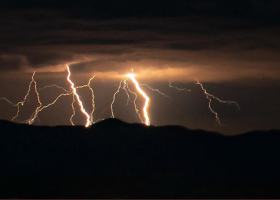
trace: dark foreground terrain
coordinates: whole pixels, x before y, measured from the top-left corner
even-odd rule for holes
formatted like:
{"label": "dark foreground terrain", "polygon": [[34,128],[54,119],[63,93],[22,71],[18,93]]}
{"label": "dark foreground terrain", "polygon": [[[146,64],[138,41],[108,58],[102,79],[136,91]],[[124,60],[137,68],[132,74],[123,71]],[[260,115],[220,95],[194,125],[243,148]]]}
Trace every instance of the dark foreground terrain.
{"label": "dark foreground terrain", "polygon": [[265,132],[257,131],[229,137],[214,133],[197,130],[189,130],[182,127],[173,126],[159,127],[148,127],[138,124],[128,124],[115,119],[109,119],[94,125],[87,129],[79,126],[71,127],[38,127],[12,123],[5,121],[0,121],[0,198],[280,198],[280,132],[275,130]]}

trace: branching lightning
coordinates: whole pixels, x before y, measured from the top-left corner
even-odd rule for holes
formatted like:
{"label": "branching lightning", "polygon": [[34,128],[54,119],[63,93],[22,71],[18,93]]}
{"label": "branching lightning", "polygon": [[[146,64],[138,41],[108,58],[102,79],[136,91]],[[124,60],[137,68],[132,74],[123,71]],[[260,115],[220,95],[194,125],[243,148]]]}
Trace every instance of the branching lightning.
{"label": "branching lightning", "polygon": [[[130,98],[130,97],[129,93],[133,94],[135,97],[133,101],[134,108],[135,112],[138,116],[142,123],[144,123],[147,125],[150,125],[149,113],[148,112],[149,100],[150,100],[146,93],[141,89],[138,82],[135,78],[135,74],[133,73],[129,73],[131,74],[124,75],[128,78],[122,78],[120,82],[117,90],[113,95],[113,99],[111,105],[111,117],[113,118],[115,117],[114,113],[113,106],[115,102],[116,96],[120,91],[120,89],[121,89],[125,90],[127,97],[127,105],[128,105]],[[129,78],[133,83],[134,84],[136,89],[139,93],[139,94],[145,98],[145,103],[143,107],[143,112],[145,120],[145,122],[143,120],[139,111],[137,107],[136,102],[138,96],[136,92],[134,92],[130,89],[127,81],[128,81]],[[146,84],[144,84],[154,91],[160,92],[159,90],[151,88]]]}
{"label": "branching lightning", "polygon": [[35,72],[33,76],[32,75],[32,80],[34,83],[34,89],[36,94],[37,100],[39,104],[39,105],[36,109],[32,116],[27,122],[28,124],[32,124],[37,117],[38,114],[41,107],[42,107],[42,102],[41,104],[39,93],[37,89],[37,83],[34,78]]}
{"label": "branching lightning", "polygon": [[[12,119],[13,122],[19,115],[20,111],[20,106],[24,106],[25,103],[30,93],[32,84],[33,84],[35,80],[34,81],[35,72],[33,72],[32,76],[32,80],[30,81],[26,95],[25,95],[23,100],[17,103],[14,103],[9,100],[8,99],[3,97],[1,98],[0,99],[3,100],[4,100],[10,104],[15,107],[17,107],[17,112],[16,114]],[[39,95],[38,94],[37,91],[36,93],[37,89],[35,89],[36,94]],[[38,96],[36,97],[39,98]],[[35,86],[36,88],[36,85]],[[39,102],[40,104],[40,101]]]}
{"label": "branching lightning", "polygon": [[130,96],[128,92],[129,92],[128,89],[129,89],[128,86],[127,82],[128,78],[127,78],[122,82],[124,83],[122,89],[125,90],[127,97],[127,104],[126,104],[127,106],[130,100]]}
{"label": "branching lightning", "polygon": [[211,94],[207,93],[206,89],[204,89],[203,85],[197,80],[196,79],[196,84],[200,86],[209,102],[208,105],[209,108],[211,112],[215,115],[216,121],[218,124],[218,125],[222,126],[220,120],[220,119],[217,112],[212,109],[211,104],[212,100],[211,98],[218,100],[219,102],[231,105],[231,104],[235,104],[240,111],[240,106],[238,105],[236,101],[224,101],[218,98]]}
{"label": "branching lightning", "polygon": [[[0,99],[5,101],[14,107],[17,107],[16,115],[12,118],[12,122],[19,117],[20,111],[20,107],[24,106],[28,100],[31,90],[33,82],[34,84],[34,90],[37,99],[38,105],[33,113],[29,119],[24,121],[24,122],[28,124],[32,124],[38,118],[38,114],[45,109],[55,104],[61,97],[72,96],[72,104],[71,102],[72,114],[70,120],[71,125],[74,125],[73,118],[76,113],[74,105],[76,101],[80,108],[81,113],[85,116],[86,120],[85,127],[89,127],[93,123],[93,116],[95,109],[95,96],[91,83],[95,76],[89,79],[88,84],[74,87],[75,85],[70,78],[72,74],[68,65],[66,65],[68,74],[66,79],[70,86],[70,91],[64,88],[55,84],[50,85],[37,89],[37,83],[35,80],[35,71],[32,75],[31,80],[29,84],[27,92],[22,101],[15,103],[6,98],[2,97]],[[149,107],[150,99],[140,86],[145,86],[150,90],[156,92],[161,95],[167,98],[172,99],[170,97],[159,90],[151,87],[147,84],[139,84],[135,77],[135,75],[132,70],[133,73],[127,74],[123,77],[119,83],[117,90],[113,95],[113,99],[109,108],[107,109],[111,109],[111,117],[115,119],[114,109],[113,109],[117,95],[122,88],[126,92],[127,98],[126,106],[132,100],[134,106],[134,110],[141,122],[147,125],[150,125],[150,121],[148,109]],[[197,79],[195,84],[199,85],[208,100],[208,106],[210,111],[214,114],[216,119],[216,123],[221,126],[221,122],[218,113],[212,108],[211,104],[213,98],[221,103],[232,105],[235,104],[239,110],[241,108],[236,101],[224,101],[213,95],[208,93],[201,83]],[[60,94],[50,103],[43,105],[41,101],[39,92],[44,90],[48,88],[52,88],[54,87],[62,90],[65,92]],[[91,103],[92,109],[89,114],[85,109],[83,103],[78,94],[77,89],[88,88],[91,92]],[[139,110],[136,102],[139,94],[146,100],[142,109],[143,114],[140,114]],[[171,85],[171,79],[168,87],[181,91],[192,91],[186,88],[181,88]],[[135,85],[135,90],[131,90],[127,81],[131,81]],[[131,98],[130,94],[134,95],[134,98]]]}
{"label": "branching lightning", "polygon": [[162,92],[158,89],[155,89],[151,87],[147,84],[139,84],[147,87],[149,87],[147,88],[153,91],[158,93],[159,94],[160,94],[165,97],[170,99],[172,98],[168,96]]}
{"label": "branching lightning", "polygon": [[[37,85],[33,74],[32,79],[32,83],[34,82],[35,87],[35,91],[39,105],[34,112],[29,120],[24,121],[29,124],[32,124],[37,117],[38,119],[38,114],[43,110],[55,104],[58,100],[59,99],[64,96],[68,96],[72,95],[73,99],[72,104],[71,102],[72,114],[70,120],[71,125],[75,125],[72,119],[74,117],[75,113],[74,102],[75,104],[76,98],[80,108],[81,112],[86,116],[87,121],[85,125],[87,128],[92,122],[92,116],[95,108],[94,99],[94,95],[93,90],[90,85],[91,81],[93,80],[94,76],[90,79],[87,85],[86,85],[75,87],[73,82],[71,81],[70,76],[71,74],[70,69],[67,65],[68,76],[67,77],[67,81],[69,82],[71,89],[72,90],[68,91],[64,88],[56,85],[55,84],[48,86],[46,86],[37,90]],[[41,91],[47,88],[52,88],[50,87],[55,87],[63,90],[67,93],[63,93],[56,97],[56,99],[52,102],[48,104],[43,106],[40,100],[39,92],[37,91]],[[76,89],[79,88],[84,88],[87,87],[91,90],[92,98],[92,106],[93,108],[90,116],[85,110],[83,106],[83,104],[78,95]]]}
{"label": "branching lightning", "polygon": [[[90,78],[87,85],[79,86],[75,87],[78,89],[88,87],[91,92],[92,101],[91,106],[92,104],[92,110],[90,114],[90,121],[93,122],[93,114],[95,110],[95,97],[93,89],[92,90],[90,83],[91,85],[91,81],[95,78],[95,74],[92,78]],[[73,109],[73,104],[72,107]]]}
{"label": "branching lightning", "polygon": [[24,101],[21,101],[16,104],[17,108],[17,112],[16,114],[12,119],[13,122],[18,116],[20,111],[20,105],[23,106],[24,106],[24,104],[26,100],[29,95],[33,81],[34,80],[35,72],[34,72],[32,76],[32,79],[30,83],[29,84],[28,90],[23,100]]}
{"label": "branching lightning", "polygon": [[35,114],[37,110],[37,112],[36,117],[34,113],[32,118],[31,116],[31,119],[27,120],[27,123],[32,124],[40,112],[49,107],[55,104],[60,98],[64,96],[68,96],[72,94],[73,93],[63,93],[59,95],[59,97],[58,95],[54,101],[44,106],[42,106],[35,111]]}
{"label": "branching lightning", "polygon": [[137,97],[137,93],[133,92],[129,87],[127,83],[127,80],[129,79],[125,79],[124,82],[124,87],[126,90],[127,91],[134,95],[135,97],[133,101],[134,108],[135,112],[138,116],[139,120],[140,118],[141,123],[144,123],[140,113],[139,114],[139,109],[137,107],[136,102],[138,95]]}
{"label": "branching lightning", "polygon": [[127,74],[126,77],[130,78],[131,80],[134,84],[137,90],[141,95],[142,96],[145,98],[145,104],[143,108],[143,111],[145,120],[145,124],[149,126],[150,125],[150,121],[148,111],[147,111],[149,104],[149,100],[150,100],[148,96],[146,94],[141,88],[139,85],[138,81],[135,78],[135,74],[133,73],[129,73],[131,74]]}
{"label": "branching lightning", "polygon": [[92,124],[90,115],[88,114],[84,108],[82,101],[81,101],[74,84],[71,80],[70,78],[71,74],[71,72],[69,67],[67,64],[67,69],[68,73],[67,80],[69,83],[71,87],[71,89],[76,100],[77,100],[79,107],[80,105],[80,110],[84,115],[86,118],[86,122],[85,127],[89,127]]}

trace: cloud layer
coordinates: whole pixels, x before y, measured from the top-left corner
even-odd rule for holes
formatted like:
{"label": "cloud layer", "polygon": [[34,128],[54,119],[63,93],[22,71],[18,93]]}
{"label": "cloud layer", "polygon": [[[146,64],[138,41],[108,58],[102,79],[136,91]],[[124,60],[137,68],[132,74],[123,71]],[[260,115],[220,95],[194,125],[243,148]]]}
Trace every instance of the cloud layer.
{"label": "cloud layer", "polygon": [[150,78],[149,74],[156,76],[160,79],[167,79],[188,80],[194,77],[210,81],[216,81],[252,78],[280,78],[279,59],[280,42],[278,38],[279,34],[278,11],[279,1],[226,1],[180,1],[176,0],[171,2],[157,1],[135,1],[128,3],[124,1],[115,1],[99,3],[86,1],[72,2],[61,1],[57,2],[51,1],[40,4],[33,1],[2,1],[0,24],[2,30],[0,34],[0,71],[16,71],[20,70],[48,72],[53,71],[63,71],[67,62],[76,72],[85,73],[99,73],[111,78],[110,74],[120,74],[127,73],[132,68]]}

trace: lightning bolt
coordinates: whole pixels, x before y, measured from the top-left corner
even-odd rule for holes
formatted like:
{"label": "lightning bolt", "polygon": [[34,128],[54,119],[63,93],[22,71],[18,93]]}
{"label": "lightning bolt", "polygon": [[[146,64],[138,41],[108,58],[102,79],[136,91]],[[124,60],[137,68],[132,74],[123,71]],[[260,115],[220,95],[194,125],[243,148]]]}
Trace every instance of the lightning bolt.
{"label": "lightning bolt", "polygon": [[93,90],[90,85],[91,82],[95,76],[92,77],[89,81],[87,85],[79,86],[75,88],[74,85],[70,84],[73,82],[70,80],[69,71],[71,75],[71,73],[69,67],[67,66],[68,71],[68,75],[67,79],[71,86],[71,87],[72,91],[68,91],[64,88],[56,85],[55,84],[48,86],[42,87],[44,88],[38,89],[41,91],[47,88],[55,87],[61,89],[62,89],[67,93],[63,93],[58,96],[54,101],[44,106],[42,104],[39,97],[39,93],[37,89],[36,82],[33,76],[32,79],[33,83],[34,81],[35,87],[35,93],[37,94],[37,98],[40,105],[38,106],[33,114],[30,119],[26,121],[26,123],[31,124],[33,123],[36,118],[38,118],[38,114],[43,110],[56,103],[60,97],[64,96],[68,96],[72,94],[73,98],[73,100],[71,106],[73,112],[70,118],[70,121],[71,125],[74,125],[72,118],[74,117],[75,113],[75,111],[74,104],[76,100],[75,100],[77,97],[78,103],[79,105],[83,114],[87,113],[86,112],[83,106],[82,102],[79,97],[75,90],[72,89],[74,87],[75,89],[88,87],[91,91],[92,97],[92,106],[93,108],[89,119],[88,120],[88,115],[84,115],[87,117],[87,122],[85,126],[88,127],[92,122],[92,116],[95,108],[94,99],[94,94]]}
{"label": "lightning bolt", "polygon": [[70,122],[73,127],[75,125],[73,121],[73,117],[74,117],[76,113],[75,112],[74,104],[75,102],[75,95],[72,93],[71,92],[73,100],[72,101],[71,106],[72,110],[72,114],[70,118]]}
{"label": "lightning bolt", "polygon": [[25,95],[23,100],[15,104],[14,104],[10,101],[8,99],[4,98],[2,99],[6,99],[7,102],[10,102],[10,104],[17,107],[17,112],[16,114],[12,119],[13,122],[19,115],[20,111],[20,106],[24,106],[24,105],[26,101],[28,96],[29,96],[31,89],[32,84],[34,81],[35,72],[33,72],[32,79],[29,84],[28,89],[26,95]]}
{"label": "lightning bolt", "polygon": [[32,124],[38,115],[39,111],[42,106],[42,102],[41,104],[39,93],[37,89],[37,83],[34,78],[35,74],[35,71],[32,77],[32,80],[34,84],[34,89],[36,94],[37,100],[39,104],[39,105],[35,110],[34,114],[32,116],[27,122],[28,124]]}
{"label": "lightning bolt", "polygon": [[[70,91],[64,88],[55,84],[50,85],[39,89],[37,89],[37,83],[35,79],[35,71],[32,75],[31,80],[29,84],[27,92],[22,101],[15,103],[6,98],[2,97],[0,99],[5,101],[14,107],[17,107],[17,111],[16,115],[12,119],[13,122],[19,115],[20,111],[20,107],[25,105],[28,100],[33,82],[34,84],[34,89],[36,96],[38,104],[39,104],[31,116],[28,120],[24,121],[25,123],[32,124],[38,118],[38,114],[45,109],[53,105],[62,97],[69,96],[71,95],[73,99],[71,105],[72,110],[72,114],[70,118],[70,123],[74,126],[73,118],[76,114],[74,104],[77,101],[78,104],[82,113],[86,119],[85,127],[89,127],[93,123],[93,114],[95,110],[95,95],[91,85],[92,80],[95,78],[95,75],[89,79],[88,83],[85,85],[75,87],[75,85],[70,78],[72,74],[68,65],[66,65],[68,74],[67,76],[67,80],[70,86]],[[113,108],[117,95],[121,89],[125,90],[127,97],[127,106],[131,99],[130,94],[134,95],[133,103],[135,112],[138,116],[142,123],[145,123],[146,125],[150,125],[149,113],[148,110],[150,99],[140,86],[145,86],[149,89],[167,98],[171,98],[159,90],[151,87],[147,84],[139,84],[135,77],[132,69],[132,73],[125,75],[126,78],[122,78],[119,83],[117,91],[114,93],[113,98],[111,105],[108,109],[112,108],[111,109],[111,117],[114,118],[115,117]],[[222,103],[231,105],[235,104],[240,111],[240,107],[236,101],[224,101],[213,95],[208,93],[201,83],[196,79],[196,85],[199,85],[208,100],[208,106],[210,111],[214,114],[216,119],[216,123],[222,126],[218,113],[211,107],[212,100],[214,99]],[[57,96],[54,101],[46,105],[43,105],[40,99],[40,92],[48,88],[52,88],[54,87],[62,90],[65,92]],[[91,103],[92,109],[90,114],[86,112],[83,103],[80,98],[76,90],[88,87],[91,92]],[[146,100],[142,109],[144,118],[144,121],[137,107],[136,101],[138,97],[138,93]],[[186,88],[179,88],[175,86],[171,85],[171,79],[168,87],[181,91],[192,91]],[[129,79],[134,85],[135,87],[135,92],[130,89],[128,82]]]}
{"label": "lightning bolt", "polygon": [[130,78],[131,80],[134,84],[137,90],[140,94],[141,96],[145,98],[145,104],[143,108],[143,111],[145,119],[145,123],[148,127],[150,125],[150,121],[148,111],[147,111],[149,104],[149,100],[150,100],[148,96],[146,94],[141,88],[139,85],[138,81],[135,78],[135,74],[133,73],[129,73],[131,74],[127,74],[126,77]]}
{"label": "lightning bolt", "polygon": [[158,89],[153,88],[151,87],[147,84],[139,84],[147,87],[149,87],[147,88],[153,91],[158,93],[159,94],[160,94],[165,97],[170,99],[172,98],[162,92]]}
{"label": "lightning bolt", "polygon": [[133,101],[134,108],[135,112],[138,116],[138,117],[143,124],[143,118],[142,120],[141,114],[140,114],[136,104],[137,97],[138,97],[137,93],[133,92],[129,87],[127,81],[129,79],[125,79],[124,82],[124,87],[123,87],[126,91],[129,98],[129,96],[128,92],[129,92],[135,96],[134,100]]}
{"label": "lightning bolt", "polygon": [[16,104],[15,104],[8,99],[4,97],[1,97],[0,100],[3,100],[7,102],[13,106],[16,107],[18,105]]}
{"label": "lightning bolt", "polygon": [[72,91],[68,91],[64,88],[55,84],[51,84],[53,85],[45,86],[43,88],[39,88],[38,91],[39,92],[44,90],[48,88],[57,87],[55,88],[61,89],[68,93]]}
{"label": "lightning bolt", "polygon": [[122,89],[125,90],[127,97],[127,104],[126,104],[127,106],[130,100],[130,96],[128,92],[130,92],[127,90],[129,90],[127,82],[128,78],[124,80],[123,83],[124,83]]}
{"label": "lightning bolt", "polygon": [[120,91],[122,85],[123,79],[121,79],[121,80],[118,87],[117,91],[113,94],[113,99],[110,107],[111,109],[111,118],[115,118],[114,114],[113,107],[116,97],[116,96]]}
{"label": "lightning bolt", "polygon": [[[80,86],[76,87],[78,89],[88,87],[91,92],[92,101],[91,106],[92,104],[92,110],[90,114],[90,121],[93,122],[93,114],[95,110],[95,102],[94,104],[95,100],[95,97],[94,92],[90,84],[91,84],[91,81],[95,78],[95,74],[92,78],[90,78],[87,84],[87,85]],[[73,109],[73,104],[72,107]]]}
{"label": "lightning bolt", "polygon": [[171,83],[171,79],[169,82],[169,87],[172,88],[173,88],[180,91],[192,91],[186,88],[179,88],[175,86],[172,86]]}
{"label": "lightning bolt", "polygon": [[56,97],[56,99],[52,102],[44,106],[42,106],[35,111],[36,114],[37,112],[36,117],[34,113],[33,116],[34,117],[30,117],[32,118],[26,121],[26,122],[30,124],[32,124],[36,118],[37,118],[39,113],[45,109],[55,104],[60,98],[64,96],[68,96],[72,94],[72,92],[70,93],[63,93]]}
{"label": "lightning bolt", "polygon": [[[39,90],[40,91],[42,91],[47,88],[54,87],[60,88],[65,91],[67,90],[63,88],[54,84],[50,86],[45,86],[44,88],[38,89],[37,88],[37,83],[35,80],[35,71],[32,76],[31,81],[29,84],[28,90],[23,100],[15,104],[7,99],[5,98],[0,98],[2,100],[4,100],[11,104],[13,106],[18,108],[17,111],[16,115],[12,118],[12,121],[16,119],[19,115],[20,110],[20,106],[24,106],[25,103],[30,93],[32,84],[34,83],[34,88],[39,106],[36,107],[35,112],[31,115],[30,119],[24,121],[23,123],[25,123],[32,124],[37,117],[38,119],[38,114],[43,110],[48,107],[55,104],[58,99],[63,96],[69,95],[71,94],[62,94],[57,97],[53,102],[47,105],[43,106],[40,100]],[[70,92],[69,90],[68,92]]]}
{"label": "lightning bolt", "polygon": [[80,99],[79,95],[77,93],[77,89],[75,88],[75,84],[71,81],[70,76],[71,76],[71,72],[69,66],[67,65],[66,64],[68,73],[67,80],[69,83],[74,96],[77,101],[80,108],[80,110],[84,115],[86,118],[86,122],[85,127],[89,127],[92,124],[90,115],[88,114],[84,108],[83,103]]}
{"label": "lightning bolt", "polygon": [[200,86],[200,87],[204,93],[206,97],[207,98],[209,103],[208,102],[208,106],[210,110],[215,116],[216,120],[216,124],[217,123],[221,126],[222,126],[220,120],[220,119],[217,112],[212,109],[211,104],[212,100],[211,98],[218,100],[221,103],[223,103],[231,105],[231,104],[235,104],[240,111],[240,107],[236,101],[224,101],[218,98],[211,94],[207,93],[206,89],[204,89],[203,85],[197,80],[196,79],[196,84]]}

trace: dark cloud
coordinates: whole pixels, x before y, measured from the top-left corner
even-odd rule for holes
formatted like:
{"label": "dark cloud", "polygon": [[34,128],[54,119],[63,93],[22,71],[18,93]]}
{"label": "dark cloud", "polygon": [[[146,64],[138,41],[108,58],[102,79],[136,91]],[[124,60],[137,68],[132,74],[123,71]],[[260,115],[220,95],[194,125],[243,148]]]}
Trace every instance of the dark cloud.
{"label": "dark cloud", "polygon": [[37,68],[40,67],[53,66],[58,65],[64,62],[64,63],[71,62],[73,59],[74,61],[74,55],[73,55],[70,53],[52,52],[46,52],[40,53],[32,52],[27,55],[27,59],[30,66],[33,67]]}
{"label": "dark cloud", "polygon": [[280,27],[278,20],[280,15],[278,11],[279,2],[274,0],[266,1],[226,1],[218,0],[212,1],[200,0],[196,1],[192,0],[184,1],[180,0],[170,1],[90,1],[54,1],[40,2],[27,0],[27,1],[1,1],[0,23],[1,27],[0,40],[1,45],[0,52],[5,55],[20,55],[25,61],[14,61],[14,70],[28,67],[41,68],[71,63],[78,72],[94,70],[101,71],[119,70],[127,67],[126,63],[157,67],[167,66],[188,67],[189,65],[196,66],[209,70],[213,69],[223,71],[230,66],[241,69],[248,68],[261,69],[264,61],[267,68],[274,69],[275,62],[279,61],[278,56],[280,45],[278,37]]}
{"label": "dark cloud", "polygon": [[19,70],[23,67],[27,65],[27,62],[24,56],[18,55],[0,55],[0,71],[12,71]]}

